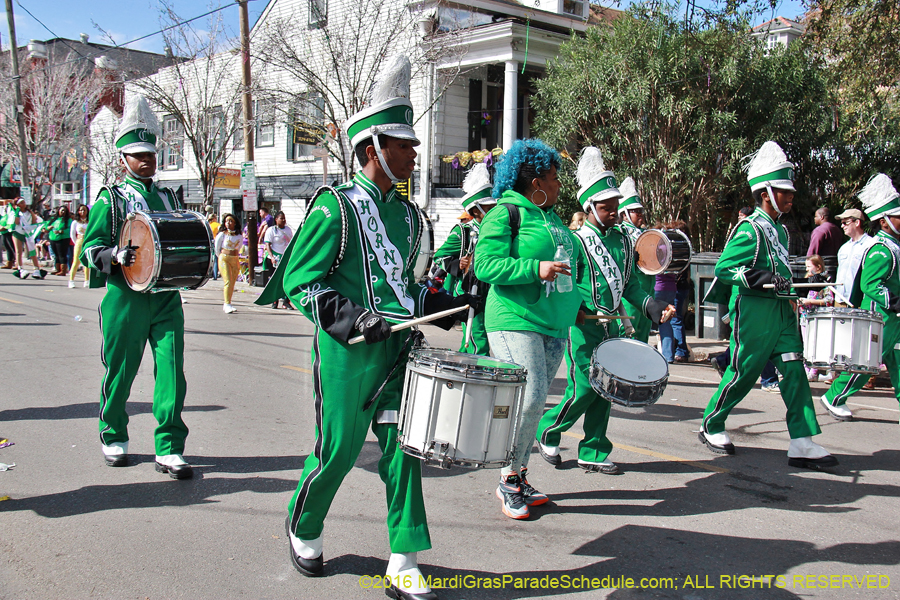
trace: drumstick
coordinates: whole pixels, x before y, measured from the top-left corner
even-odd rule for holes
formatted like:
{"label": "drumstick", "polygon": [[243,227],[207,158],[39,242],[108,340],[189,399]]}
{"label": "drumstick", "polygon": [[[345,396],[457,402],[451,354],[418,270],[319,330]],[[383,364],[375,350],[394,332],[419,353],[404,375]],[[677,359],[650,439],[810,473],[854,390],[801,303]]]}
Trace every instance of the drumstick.
{"label": "drumstick", "polygon": [[827,286],[835,295],[842,302],[846,303],[850,308],[854,308],[854,305],[842,294],[832,285]]}
{"label": "drumstick", "polygon": [[604,315],[586,315],[585,318],[587,320],[630,320],[634,318],[634,317],[626,315]]}
{"label": "drumstick", "polygon": [[[833,284],[826,283],[792,283],[791,285],[795,288],[823,288],[828,287]],[[774,289],[776,284],[764,284],[763,287],[765,289]]]}
{"label": "drumstick", "polygon": [[[470,308],[471,307],[467,304],[460,307],[453,308],[416,319],[415,319],[391,326],[392,333],[420,324],[426,323]],[[365,340],[364,336],[360,335],[350,340],[348,345],[353,345]]]}
{"label": "drumstick", "polygon": [[128,233],[129,231],[128,247],[132,247],[132,233],[133,223],[136,217],[136,213],[129,213],[126,218],[128,222]]}
{"label": "drumstick", "polygon": [[[473,321],[475,313],[474,308],[469,307],[466,329],[466,335],[464,348],[468,350],[470,341],[472,338],[472,329]],[[475,295],[477,291],[477,284],[472,286],[470,293],[473,295]]]}

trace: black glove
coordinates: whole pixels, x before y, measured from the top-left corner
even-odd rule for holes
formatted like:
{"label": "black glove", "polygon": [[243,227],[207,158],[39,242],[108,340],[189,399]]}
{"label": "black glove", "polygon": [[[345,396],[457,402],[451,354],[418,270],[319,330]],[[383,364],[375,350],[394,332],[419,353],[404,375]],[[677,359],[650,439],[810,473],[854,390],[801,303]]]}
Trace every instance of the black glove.
{"label": "black glove", "polygon": [[774,284],[776,293],[789,293],[792,286],[792,280],[770,271],[756,269],[749,269],[743,274],[746,280],[749,288],[762,291],[767,290],[764,286],[767,284]]}
{"label": "black glove", "polygon": [[[463,306],[469,304],[472,306],[471,300],[480,298],[470,294],[466,294],[456,297],[450,295],[445,292],[438,292],[440,293],[426,295],[424,301],[424,311],[425,315],[429,315],[441,312],[449,309]],[[466,316],[466,311],[460,311],[430,322],[432,324],[447,330],[451,329],[457,320],[465,320]]]}
{"label": "black glove", "polygon": [[455,298],[453,306],[463,306],[467,304],[474,310],[475,314],[479,314],[483,312],[485,307],[485,300],[484,296],[471,294],[464,294]]}
{"label": "black glove", "polygon": [[387,340],[391,335],[391,325],[382,317],[366,310],[359,318],[356,323],[356,329],[361,332],[367,344],[369,345]]}
{"label": "black glove", "polygon": [[890,295],[887,309],[890,312],[900,313],[900,296]]}

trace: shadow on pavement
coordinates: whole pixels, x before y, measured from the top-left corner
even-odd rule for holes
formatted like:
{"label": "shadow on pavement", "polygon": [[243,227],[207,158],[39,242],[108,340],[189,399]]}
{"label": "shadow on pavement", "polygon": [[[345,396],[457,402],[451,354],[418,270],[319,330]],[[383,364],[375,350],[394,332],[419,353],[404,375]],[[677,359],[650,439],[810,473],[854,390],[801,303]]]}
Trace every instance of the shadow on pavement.
{"label": "shadow on pavement", "polygon": [[[88,418],[97,419],[99,414],[99,402],[92,402],[50,407],[32,407],[0,411],[0,421],[41,420],[75,419]],[[152,402],[128,401],[127,406],[128,415],[147,414],[152,414]],[[201,405],[197,406],[185,405],[184,412],[208,412],[226,410],[226,406],[214,405]]]}

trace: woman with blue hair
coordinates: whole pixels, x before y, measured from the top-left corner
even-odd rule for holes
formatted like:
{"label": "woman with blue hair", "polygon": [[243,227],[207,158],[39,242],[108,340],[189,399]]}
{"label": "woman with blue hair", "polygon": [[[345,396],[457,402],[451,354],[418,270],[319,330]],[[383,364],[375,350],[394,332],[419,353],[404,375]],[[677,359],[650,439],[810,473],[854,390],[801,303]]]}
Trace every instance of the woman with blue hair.
{"label": "woman with blue hair", "polygon": [[478,279],[491,285],[485,309],[485,325],[492,353],[497,358],[519,364],[527,369],[528,378],[510,466],[502,468],[500,483],[496,491],[504,514],[515,519],[529,518],[529,507],[547,502],[547,496],[537,491],[526,479],[527,466],[550,385],[561,363],[569,328],[574,323],[582,301],[578,290],[571,284],[571,266],[582,259],[571,232],[552,209],[559,197],[559,153],[538,139],[517,140],[496,168],[493,196],[498,199],[498,207],[483,218],[473,265]]}

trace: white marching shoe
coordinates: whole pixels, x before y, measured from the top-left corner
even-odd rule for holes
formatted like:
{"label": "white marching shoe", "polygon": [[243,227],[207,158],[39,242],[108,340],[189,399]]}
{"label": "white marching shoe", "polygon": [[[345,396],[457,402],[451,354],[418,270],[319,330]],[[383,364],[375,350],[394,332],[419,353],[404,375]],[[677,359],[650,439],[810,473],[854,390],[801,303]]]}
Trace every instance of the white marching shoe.
{"label": "white marching shoe", "polygon": [[285,527],[289,542],[289,549],[291,562],[295,569],[306,577],[321,577],[324,573],[323,544],[323,536],[310,540],[303,540],[299,538],[291,531],[290,524],[290,515],[285,520]]}
{"label": "white marching shoe", "polygon": [[728,435],[725,431],[714,434],[707,433],[701,429],[698,437],[713,453],[731,455],[735,454],[735,448]]}
{"label": "white marching shoe", "polygon": [[116,467],[126,466],[128,463],[128,441],[124,442],[115,442],[109,445],[101,445],[101,449],[107,466]]}
{"label": "white marching shoe", "polygon": [[392,553],[388,563],[386,578],[390,581],[390,585],[385,591],[386,595],[397,600],[436,600],[437,596],[431,590],[417,565],[417,553]]}
{"label": "white marching shoe", "polygon": [[825,395],[822,395],[820,399],[827,412],[834,418],[840,421],[849,421],[853,419],[853,414],[845,405],[837,406],[829,403]]}
{"label": "white marching shoe", "polygon": [[812,441],[812,438],[808,436],[792,439],[788,451],[788,462],[789,466],[818,470],[833,467],[839,464],[836,458],[831,455],[822,447]]}

